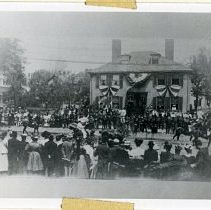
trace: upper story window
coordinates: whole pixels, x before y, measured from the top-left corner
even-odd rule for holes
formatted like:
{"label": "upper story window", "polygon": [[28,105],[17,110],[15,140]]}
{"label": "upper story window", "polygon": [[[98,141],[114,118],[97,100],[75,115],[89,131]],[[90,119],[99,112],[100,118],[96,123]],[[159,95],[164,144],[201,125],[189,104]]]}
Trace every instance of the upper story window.
{"label": "upper story window", "polygon": [[130,60],[131,56],[127,54],[123,54],[125,55],[121,55],[120,62],[123,64],[128,64]]}
{"label": "upper story window", "polygon": [[158,64],[159,62],[159,58],[156,56],[152,56],[152,61],[151,59],[152,64]]}
{"label": "upper story window", "polygon": [[119,86],[120,84],[120,76],[118,75],[113,75],[112,84],[113,85]]}
{"label": "upper story window", "polygon": [[166,84],[165,80],[165,76],[163,75],[159,75],[157,78],[157,85],[165,85]]}
{"label": "upper story window", "polygon": [[172,76],[171,84],[174,85],[180,85],[180,79],[177,75],[173,75],[175,76]]}
{"label": "upper story window", "polygon": [[157,53],[152,53],[154,54],[151,54],[150,64],[159,64],[159,59],[161,55]]}
{"label": "upper story window", "polygon": [[99,84],[102,85],[107,85],[107,79],[106,75],[100,75],[100,79]]}

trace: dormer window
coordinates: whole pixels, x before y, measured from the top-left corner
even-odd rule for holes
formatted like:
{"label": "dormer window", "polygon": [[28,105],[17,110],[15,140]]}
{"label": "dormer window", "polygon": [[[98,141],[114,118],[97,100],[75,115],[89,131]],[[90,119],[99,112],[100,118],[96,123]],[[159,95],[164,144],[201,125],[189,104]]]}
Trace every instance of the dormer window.
{"label": "dormer window", "polygon": [[130,60],[130,58],[131,56],[127,54],[123,55],[121,55],[120,62],[123,64],[128,64]]}
{"label": "dormer window", "polygon": [[159,64],[159,59],[161,55],[157,53],[152,53],[154,54],[151,54],[150,64]]}

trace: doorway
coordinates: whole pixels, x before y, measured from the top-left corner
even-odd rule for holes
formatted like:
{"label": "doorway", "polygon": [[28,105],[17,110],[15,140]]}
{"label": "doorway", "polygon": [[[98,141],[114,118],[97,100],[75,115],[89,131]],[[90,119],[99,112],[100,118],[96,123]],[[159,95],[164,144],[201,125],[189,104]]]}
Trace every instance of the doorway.
{"label": "doorway", "polygon": [[147,92],[128,92],[126,98],[126,102],[127,112],[129,116],[133,114],[144,114],[146,108],[147,102]]}

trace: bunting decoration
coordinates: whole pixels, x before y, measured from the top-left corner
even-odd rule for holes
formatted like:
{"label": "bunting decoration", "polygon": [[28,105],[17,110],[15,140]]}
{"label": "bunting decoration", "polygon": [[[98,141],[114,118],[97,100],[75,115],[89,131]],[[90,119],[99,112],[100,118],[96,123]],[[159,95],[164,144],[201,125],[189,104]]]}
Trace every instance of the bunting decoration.
{"label": "bunting decoration", "polygon": [[112,96],[116,95],[117,91],[118,92],[120,88],[120,86],[116,85],[109,86],[105,85],[101,85],[100,87],[99,85],[99,88],[103,96],[107,96],[111,95]]}
{"label": "bunting decoration", "polygon": [[150,76],[152,74],[146,73],[139,73],[138,75],[134,73],[130,73],[129,75],[128,73],[127,79],[131,86],[132,86],[138,83],[146,81]]}
{"label": "bunting decoration", "polygon": [[167,92],[169,92],[169,94],[173,95],[174,97],[178,96],[178,94],[181,88],[181,86],[177,85],[158,85],[155,87],[159,95],[160,96],[164,96],[168,93]]}

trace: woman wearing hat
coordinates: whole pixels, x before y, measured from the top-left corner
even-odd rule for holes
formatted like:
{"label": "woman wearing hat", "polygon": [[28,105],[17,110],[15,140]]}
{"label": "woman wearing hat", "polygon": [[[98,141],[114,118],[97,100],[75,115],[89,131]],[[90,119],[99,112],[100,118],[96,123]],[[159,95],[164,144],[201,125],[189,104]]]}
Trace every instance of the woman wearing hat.
{"label": "woman wearing hat", "polygon": [[171,152],[172,145],[170,144],[166,141],[164,144],[164,148],[166,151],[165,152],[161,152],[160,157],[160,163],[163,163],[171,161],[173,157],[173,154]]}
{"label": "woman wearing hat", "polygon": [[195,167],[197,173],[201,176],[205,176],[208,175],[208,174],[210,170],[210,162],[209,158],[208,149],[207,147],[202,147],[202,143],[199,139],[196,143],[196,148],[198,151],[196,157],[196,162],[194,166],[194,169]]}
{"label": "woman wearing hat", "polygon": [[41,174],[43,170],[44,169],[42,160],[40,155],[42,147],[41,144],[38,143],[38,138],[37,136],[33,136],[32,139],[32,143],[31,141],[28,145],[27,143],[25,150],[29,152],[29,157],[27,166],[27,170],[29,173],[36,174]]}

